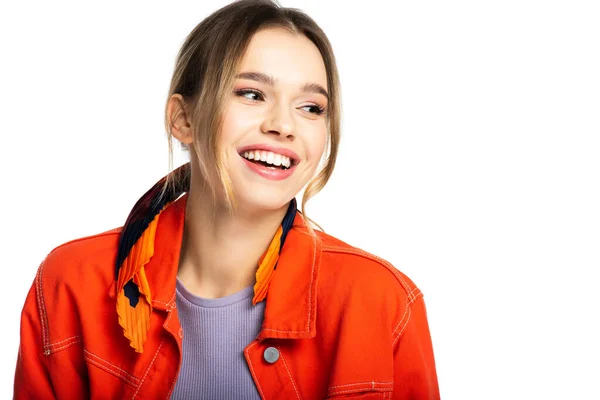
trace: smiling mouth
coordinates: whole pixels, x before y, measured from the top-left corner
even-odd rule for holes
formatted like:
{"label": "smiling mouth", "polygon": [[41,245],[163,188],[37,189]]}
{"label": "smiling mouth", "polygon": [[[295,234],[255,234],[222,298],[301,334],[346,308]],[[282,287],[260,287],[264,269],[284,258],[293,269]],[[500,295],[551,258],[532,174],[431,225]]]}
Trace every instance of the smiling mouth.
{"label": "smiling mouth", "polygon": [[240,153],[240,156],[251,162],[255,164],[264,166],[270,169],[276,169],[287,170],[298,163],[286,156],[272,152],[268,151],[260,150],[250,150]]}

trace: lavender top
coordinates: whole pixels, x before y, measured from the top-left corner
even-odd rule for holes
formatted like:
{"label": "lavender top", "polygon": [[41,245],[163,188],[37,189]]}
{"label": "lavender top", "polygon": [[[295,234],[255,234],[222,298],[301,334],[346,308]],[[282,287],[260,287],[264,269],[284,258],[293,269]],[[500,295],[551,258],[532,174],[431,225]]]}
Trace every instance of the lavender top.
{"label": "lavender top", "polygon": [[178,313],[184,336],[181,368],[171,399],[175,400],[206,399],[225,399],[254,400],[260,398],[243,354],[244,348],[255,339],[259,332],[263,321],[265,301],[252,306],[253,286],[248,287],[235,294],[221,298],[209,299],[198,297],[187,291],[178,279],[176,291],[176,301]]}

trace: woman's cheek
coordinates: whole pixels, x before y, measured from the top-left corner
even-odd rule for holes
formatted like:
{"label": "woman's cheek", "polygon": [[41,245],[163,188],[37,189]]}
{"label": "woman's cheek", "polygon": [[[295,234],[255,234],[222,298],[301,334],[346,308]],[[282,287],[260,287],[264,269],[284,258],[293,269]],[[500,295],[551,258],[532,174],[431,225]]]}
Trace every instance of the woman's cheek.
{"label": "woman's cheek", "polygon": [[223,132],[222,136],[224,140],[237,141],[243,134],[251,124],[251,119],[252,113],[248,112],[244,107],[240,107],[237,105],[230,105],[224,114],[223,119],[223,124],[222,128]]}
{"label": "woman's cheek", "polygon": [[317,159],[317,163],[320,161],[326,149],[327,136],[327,132],[326,128],[322,128],[320,132],[319,132],[317,136],[320,140],[315,140],[315,146],[314,150],[315,154],[315,158]]}

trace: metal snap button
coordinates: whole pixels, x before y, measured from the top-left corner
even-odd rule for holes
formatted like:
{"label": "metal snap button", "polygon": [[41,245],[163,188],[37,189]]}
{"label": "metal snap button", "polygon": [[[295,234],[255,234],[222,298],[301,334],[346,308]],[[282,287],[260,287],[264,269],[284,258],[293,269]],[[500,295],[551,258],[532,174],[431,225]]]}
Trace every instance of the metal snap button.
{"label": "metal snap button", "polygon": [[263,355],[266,362],[272,364],[276,362],[279,358],[280,354],[277,348],[273,347],[269,347],[264,351]]}

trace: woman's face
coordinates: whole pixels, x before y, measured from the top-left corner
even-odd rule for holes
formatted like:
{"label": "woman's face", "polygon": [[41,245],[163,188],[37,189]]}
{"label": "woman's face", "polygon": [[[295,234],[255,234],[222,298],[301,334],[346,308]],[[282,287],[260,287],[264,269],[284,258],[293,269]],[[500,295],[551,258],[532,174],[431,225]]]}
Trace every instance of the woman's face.
{"label": "woman's face", "polygon": [[225,106],[222,130],[219,140],[219,148],[225,154],[226,168],[231,177],[234,193],[238,206],[252,210],[274,210],[285,206],[304,186],[314,175],[325,149],[327,135],[326,110],[328,105],[326,69],[318,48],[303,35],[293,34],[283,29],[271,28],[258,31],[251,40],[236,75],[234,90]]}

